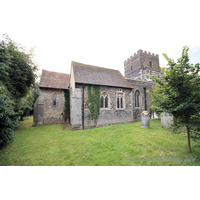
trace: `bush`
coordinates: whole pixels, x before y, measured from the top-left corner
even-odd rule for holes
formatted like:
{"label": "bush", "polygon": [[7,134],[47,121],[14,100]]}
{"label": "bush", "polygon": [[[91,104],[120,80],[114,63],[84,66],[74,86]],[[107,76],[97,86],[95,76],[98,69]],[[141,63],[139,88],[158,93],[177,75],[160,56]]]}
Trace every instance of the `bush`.
{"label": "bush", "polygon": [[18,118],[17,114],[14,110],[14,102],[15,101],[11,100],[10,95],[7,89],[0,80],[0,146],[1,146],[7,143],[13,139],[14,137],[14,131],[13,133],[14,128],[18,125]]}

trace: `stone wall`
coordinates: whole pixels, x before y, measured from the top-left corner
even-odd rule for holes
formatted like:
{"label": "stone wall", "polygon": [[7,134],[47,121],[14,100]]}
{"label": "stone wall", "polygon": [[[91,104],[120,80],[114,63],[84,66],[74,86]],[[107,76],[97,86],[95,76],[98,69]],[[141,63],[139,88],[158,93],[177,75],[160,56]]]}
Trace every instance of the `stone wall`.
{"label": "stone wall", "polygon": [[140,69],[145,70],[150,70],[152,75],[158,75],[160,72],[159,60],[159,56],[156,54],[148,52],[141,50],[137,50],[139,51],[125,61],[124,62],[124,72],[126,77],[135,78],[143,80],[141,77],[140,73],[139,75]]}
{"label": "stone wall", "polygon": [[[136,121],[141,121],[141,117],[140,115],[145,109],[145,96],[144,92],[146,91],[144,89],[145,87],[147,92],[148,90],[152,92],[152,86],[156,84],[154,82],[146,81],[136,80],[128,78],[125,79],[133,86],[133,95],[132,99],[133,103],[133,120]],[[136,107],[135,104],[135,94],[136,90],[138,90],[140,94],[140,102],[139,107]],[[151,107],[150,98],[150,94],[146,92],[146,103],[147,111],[150,111],[150,105]]]}
{"label": "stone wall", "polygon": [[[98,118],[97,126],[101,126],[114,124],[129,123],[133,121],[132,104],[132,89],[122,89],[123,95],[124,93],[124,103],[123,108],[117,108],[117,104],[116,95],[119,90],[120,92],[120,88],[101,86],[100,87],[100,91],[101,93],[105,92],[108,96],[108,108],[101,108],[100,111],[99,120]],[[81,115],[80,117],[82,126],[79,128],[83,128],[83,124],[85,128],[90,128],[95,126],[94,122],[89,120],[89,114],[90,112],[86,104],[86,102],[88,99],[88,85],[76,84],[76,88],[75,91],[80,88],[81,94],[81,106],[82,104],[81,111]],[[82,116],[83,109],[84,107],[84,125]],[[84,105],[83,102],[83,85],[84,87]],[[76,124],[71,124],[73,129],[73,126]],[[75,109],[73,109],[73,112],[75,112]],[[80,114],[80,110],[79,108],[79,112]],[[74,127],[74,128],[78,128],[76,127]]]}
{"label": "stone wall", "polygon": [[[64,94],[64,90],[58,89],[40,88],[40,93],[38,99],[35,103],[34,108],[34,125],[48,124],[55,123],[63,123],[64,121],[64,120],[61,114],[63,111],[65,100]],[[54,94],[56,94],[56,105],[54,105]],[[40,117],[39,115],[40,113]]]}
{"label": "stone wall", "polygon": [[[140,115],[145,108],[145,100],[144,89],[152,91],[152,87],[155,83],[153,82],[136,80],[128,78],[126,79],[133,87],[133,89],[126,89],[122,88],[101,86],[100,89],[101,93],[105,92],[108,96],[108,108],[101,108],[97,126],[101,126],[114,124],[129,123],[135,121],[140,121],[141,117]],[[64,122],[63,118],[61,114],[63,111],[65,101],[64,94],[63,90],[56,89],[52,89],[40,88],[40,95],[36,102],[34,106],[34,125],[48,124],[53,123],[62,123]],[[71,92],[70,98],[71,104],[70,102],[71,123],[72,129],[82,129],[84,124],[84,128],[90,128],[95,126],[93,122],[89,121],[89,115],[90,111],[87,107],[86,102],[88,99],[88,86],[81,84],[76,84],[76,88],[74,89],[73,93]],[[117,100],[116,95],[121,89],[124,95],[123,108],[117,108]],[[137,89],[140,92],[139,107],[135,107],[135,93]],[[146,105],[148,112],[150,105],[150,95],[146,92]],[[56,105],[53,104],[53,95],[57,93]],[[84,87],[84,106],[83,103],[83,85]],[[84,123],[82,118],[83,114],[83,107],[84,109]]]}

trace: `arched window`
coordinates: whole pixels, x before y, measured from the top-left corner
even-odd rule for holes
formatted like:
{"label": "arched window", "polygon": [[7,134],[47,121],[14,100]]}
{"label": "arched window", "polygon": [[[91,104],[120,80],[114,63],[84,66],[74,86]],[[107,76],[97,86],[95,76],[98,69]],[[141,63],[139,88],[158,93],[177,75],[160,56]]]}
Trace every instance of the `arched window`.
{"label": "arched window", "polygon": [[101,96],[101,108],[105,107],[104,106],[104,98],[105,97]]}
{"label": "arched window", "polygon": [[119,108],[119,97],[117,97],[117,108]]}
{"label": "arched window", "polygon": [[137,90],[136,89],[135,96],[135,107],[139,107],[140,105],[139,101],[140,97],[140,92]]}
{"label": "arched window", "polygon": [[117,91],[117,108],[123,108],[123,104],[124,96],[123,92],[119,91],[118,93]]}
{"label": "arched window", "polygon": [[106,95],[105,100],[105,108],[108,108],[108,97]]}
{"label": "arched window", "polygon": [[53,97],[53,105],[56,105],[56,96],[58,95],[54,94]]}
{"label": "arched window", "polygon": [[101,108],[108,108],[108,97],[106,93],[105,92],[101,94]]}

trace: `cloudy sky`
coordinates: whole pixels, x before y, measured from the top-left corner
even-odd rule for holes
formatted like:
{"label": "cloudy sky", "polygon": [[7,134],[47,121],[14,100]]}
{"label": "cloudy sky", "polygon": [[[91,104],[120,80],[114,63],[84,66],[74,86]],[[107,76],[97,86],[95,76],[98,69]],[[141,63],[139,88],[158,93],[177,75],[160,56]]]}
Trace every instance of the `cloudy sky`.
{"label": "cloudy sky", "polygon": [[200,43],[199,12],[199,3],[197,0],[183,1],[141,0],[124,0],[120,1],[116,0],[102,0],[98,1],[94,0],[34,0],[1,0],[0,22],[0,38],[5,32],[15,41],[25,46],[29,49],[35,46],[35,61],[37,62],[41,72],[42,69],[66,73],[70,73],[71,60],[75,61],[98,66],[117,69],[124,75],[123,62],[140,49],[159,54],[160,60],[160,66],[165,66],[166,62],[161,54],[165,53],[170,57],[176,59],[181,56],[182,47],[187,44],[190,48],[191,63],[195,63],[200,62]]}

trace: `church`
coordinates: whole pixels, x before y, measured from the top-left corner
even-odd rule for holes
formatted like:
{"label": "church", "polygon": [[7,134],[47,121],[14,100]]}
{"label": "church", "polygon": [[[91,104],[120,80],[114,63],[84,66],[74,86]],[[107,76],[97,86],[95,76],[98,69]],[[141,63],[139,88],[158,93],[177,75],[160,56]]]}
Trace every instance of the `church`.
{"label": "church", "polygon": [[[63,111],[66,100],[64,95],[68,92],[70,97],[68,100],[69,106],[70,118],[66,120],[71,124],[71,130],[77,130],[108,125],[127,123],[130,123],[141,120],[140,114],[145,110],[149,111],[150,103],[150,96],[147,92],[147,90],[152,91],[152,87],[155,83],[146,75],[149,74],[156,76],[160,74],[159,55],[141,50],[138,51],[124,62],[124,76],[117,70],[100,67],[81,63],[73,61],[71,63],[71,70],[70,74],[61,73],[44,70],[42,72],[41,80],[39,84],[40,91],[39,96],[34,105],[34,117],[33,124],[34,126],[54,123],[64,123]],[[91,108],[95,107],[96,105],[90,106],[91,94],[95,93],[96,87],[98,90],[97,101],[97,106],[99,106],[99,111],[97,120],[91,120]]]}

